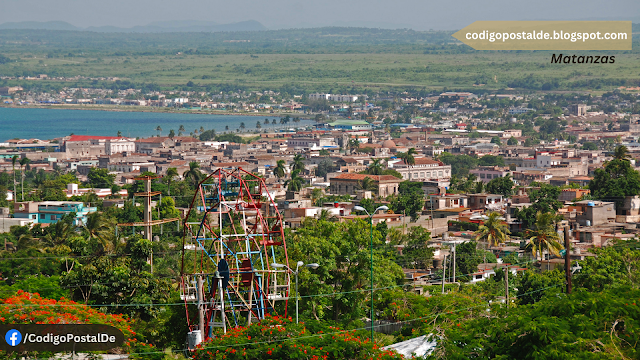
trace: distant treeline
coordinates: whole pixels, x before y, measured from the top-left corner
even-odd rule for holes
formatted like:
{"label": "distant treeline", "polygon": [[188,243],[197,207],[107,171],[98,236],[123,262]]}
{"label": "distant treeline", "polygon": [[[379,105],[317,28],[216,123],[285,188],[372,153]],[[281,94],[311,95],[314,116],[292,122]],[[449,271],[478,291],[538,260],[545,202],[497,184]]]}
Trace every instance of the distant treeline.
{"label": "distant treeline", "polygon": [[4,52],[18,52],[29,51],[50,53],[54,56],[66,56],[70,53],[77,55],[83,52],[99,53],[105,55],[166,55],[178,52],[207,55],[214,54],[254,53],[258,54],[277,53],[322,53],[326,52],[357,53],[397,53],[444,52],[448,53],[473,51],[469,47],[463,46],[451,36],[452,31],[418,31],[406,29],[397,30],[339,27],[262,31],[198,33],[101,33],[84,31],[34,30],[0,30],[0,46]]}

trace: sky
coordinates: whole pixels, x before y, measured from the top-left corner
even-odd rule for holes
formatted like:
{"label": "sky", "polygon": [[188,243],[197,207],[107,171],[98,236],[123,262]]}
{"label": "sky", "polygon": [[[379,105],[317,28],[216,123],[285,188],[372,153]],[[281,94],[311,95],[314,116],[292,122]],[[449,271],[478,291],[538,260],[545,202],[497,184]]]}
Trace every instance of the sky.
{"label": "sky", "polygon": [[294,0],[108,0],[0,0],[0,23],[24,21],[64,21],[79,27],[100,26],[130,27],[160,21],[187,20],[210,21],[222,24],[251,20],[258,21],[270,29],[329,26],[357,26],[391,28],[410,28],[416,30],[458,30],[478,20],[630,20],[640,23],[640,0],[456,0],[452,1],[440,0],[324,0],[320,1]]}

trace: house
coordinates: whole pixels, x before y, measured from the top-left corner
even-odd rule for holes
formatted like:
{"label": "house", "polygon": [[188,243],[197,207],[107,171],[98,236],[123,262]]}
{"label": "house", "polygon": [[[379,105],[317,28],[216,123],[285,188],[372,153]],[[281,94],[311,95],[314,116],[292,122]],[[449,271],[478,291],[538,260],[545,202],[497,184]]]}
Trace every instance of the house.
{"label": "house", "polygon": [[18,202],[14,203],[14,218],[30,219],[40,224],[48,224],[55,223],[64,216],[75,212],[74,225],[80,226],[86,223],[88,214],[98,211],[96,207],[85,207],[84,202],[60,201],[46,201],[42,202]]}
{"label": "house", "polygon": [[508,175],[512,174],[508,167],[490,166],[479,166],[479,167],[470,171],[470,173],[476,175],[478,179],[484,183],[487,183],[494,179]]}
{"label": "house", "polygon": [[415,158],[415,164],[409,165],[403,161],[390,162],[390,167],[397,171],[402,175],[404,180],[419,181],[421,182],[433,180],[447,180],[451,178],[451,165],[446,165],[442,162],[427,158]]}
{"label": "house", "polygon": [[360,186],[362,181],[366,178],[370,178],[373,182],[378,196],[383,197],[393,194],[398,194],[399,185],[402,180],[390,175],[373,175],[349,173],[342,173],[339,175],[329,179],[330,185],[330,190],[332,194],[343,194],[356,195],[358,190],[362,190]]}
{"label": "house", "polygon": [[503,195],[497,194],[469,194],[469,208],[472,210],[483,209],[496,211],[502,209],[505,205],[503,198]]}
{"label": "house", "polygon": [[590,200],[584,200],[575,203],[575,206],[570,206],[568,211],[576,211],[576,222],[582,226],[594,226],[606,224],[617,221],[616,220],[615,202],[609,202]]}
{"label": "house", "polygon": [[563,189],[560,194],[558,200],[564,202],[569,201],[573,201],[582,197],[589,194],[591,190],[585,189]]}
{"label": "house", "polygon": [[[78,188],[78,184],[73,183],[67,184],[67,188],[64,190],[68,199],[74,196],[81,196],[90,193],[94,193],[100,198],[105,198],[112,195],[112,190],[109,188]],[[122,189],[116,194],[125,198],[128,196],[128,192],[126,189]]]}

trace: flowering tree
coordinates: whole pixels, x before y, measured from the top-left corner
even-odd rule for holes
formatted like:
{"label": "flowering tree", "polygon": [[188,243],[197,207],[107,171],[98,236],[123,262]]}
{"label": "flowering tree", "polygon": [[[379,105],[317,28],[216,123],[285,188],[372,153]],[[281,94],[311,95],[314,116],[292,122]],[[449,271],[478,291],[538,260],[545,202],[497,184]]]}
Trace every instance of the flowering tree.
{"label": "flowering tree", "polygon": [[307,359],[314,360],[345,359],[359,360],[370,359],[387,360],[402,359],[402,356],[395,352],[381,349],[377,343],[371,341],[367,338],[361,338],[355,334],[355,330],[341,330],[335,327],[328,327],[326,332],[318,331],[314,333],[307,329],[303,323],[297,324],[291,317],[267,316],[264,320],[246,327],[235,328],[223,335],[221,334],[207,342],[200,344],[193,354],[193,359],[197,360],[220,359]]}
{"label": "flowering tree", "polygon": [[[140,358],[151,359],[164,357],[163,353],[151,345],[143,342],[140,337],[132,328],[133,322],[120,314],[107,314],[100,312],[93,308],[63,298],[59,300],[43,298],[37,293],[30,293],[18,290],[17,295],[0,300],[0,324],[94,324],[109,325],[121,330],[126,341],[122,348],[113,350],[120,353],[131,353],[134,359],[137,352]],[[34,353],[29,355],[39,358],[48,357],[49,353]],[[0,358],[10,358],[8,354],[0,351]]]}

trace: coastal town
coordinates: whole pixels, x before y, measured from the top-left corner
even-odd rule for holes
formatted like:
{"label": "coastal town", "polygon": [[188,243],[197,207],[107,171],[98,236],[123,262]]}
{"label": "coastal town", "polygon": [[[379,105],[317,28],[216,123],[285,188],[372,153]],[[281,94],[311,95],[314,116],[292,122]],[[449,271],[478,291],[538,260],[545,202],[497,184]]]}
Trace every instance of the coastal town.
{"label": "coastal town", "polygon": [[[433,237],[429,245],[435,248],[433,268],[418,271],[407,265],[404,274],[415,282],[429,281],[448,253],[443,243],[477,238],[475,231],[491,213],[498,213],[511,233],[524,235],[516,242],[487,245],[498,259],[514,254],[519,258],[531,257],[524,234],[536,221],[524,210],[529,207],[540,210],[540,193],[553,194],[553,212],[563,216],[556,226],[570,229],[573,260],[585,260],[589,248],[606,246],[616,239],[635,238],[640,214],[639,196],[594,194],[594,174],[613,160],[617,149],[624,148],[632,169],[636,166],[635,156],[639,153],[640,117],[630,112],[638,107],[638,95],[623,89],[602,96],[522,95],[478,95],[467,92],[446,92],[424,97],[405,96],[308,94],[282,99],[281,94],[272,92],[237,93],[200,100],[211,94],[178,93],[145,95],[159,100],[110,99],[111,104],[138,106],[176,106],[189,109],[232,109],[240,113],[279,114],[279,128],[262,128],[259,117],[255,129],[240,127],[219,133],[205,129],[186,130],[180,124],[147,138],[130,138],[116,134],[71,135],[53,139],[8,139],[2,144],[0,170],[8,174],[16,169],[16,156],[22,172],[73,173],[78,183],[63,184],[59,205],[76,212],[80,225],[93,207],[64,200],[92,193],[108,204],[121,207],[132,196],[127,191],[143,173],[180,182],[197,167],[201,179],[219,169],[240,168],[263,178],[279,207],[287,227],[295,230],[305,218],[327,216],[340,222],[368,216],[354,207],[376,204],[390,208],[372,215],[373,224],[384,222],[405,232],[415,225],[427,229]],[[61,217],[47,214],[47,202],[20,201],[26,198],[37,198],[43,188],[31,187],[16,194],[11,184],[4,184],[3,190],[13,207],[4,210],[3,231],[8,232],[13,225],[50,224]],[[107,95],[91,89],[66,89],[58,94],[36,94],[3,87],[6,103],[21,104],[102,104],[99,98],[80,98],[76,95]],[[546,269],[562,266],[564,259],[549,252],[539,259]],[[114,179],[103,187],[91,182],[91,173],[103,169]],[[475,275],[482,280],[495,270],[480,265]],[[293,119],[315,119],[313,126],[297,127]],[[175,204],[186,214],[188,201],[178,199]],[[135,95],[141,92],[130,89],[117,95]],[[416,199],[408,189],[409,185],[421,193]]]}
{"label": "coastal town", "polygon": [[[149,92],[66,88],[55,94],[0,87],[6,108],[40,108],[209,114],[210,127],[191,128],[182,124],[150,126],[145,135],[101,132],[98,127],[87,134],[71,134],[48,139],[24,138],[1,139],[0,148],[0,229],[6,258],[31,256],[28,264],[16,263],[2,272],[8,285],[24,287],[36,279],[45,290],[60,287],[61,294],[86,303],[104,303],[136,319],[162,318],[126,304],[140,302],[181,304],[195,316],[176,315],[188,328],[163,328],[172,340],[160,340],[146,334],[147,341],[169,347],[187,335],[187,354],[213,341],[224,341],[227,327],[241,329],[253,323],[239,314],[257,314],[263,324],[271,319],[259,313],[262,305],[276,310],[279,300],[289,301],[295,285],[295,319],[352,316],[367,336],[385,345],[388,356],[435,355],[440,340],[426,334],[443,325],[407,323],[404,318],[424,316],[417,304],[439,312],[444,301],[526,306],[542,300],[544,290],[571,293],[571,279],[575,273],[577,287],[593,283],[592,270],[603,264],[599,251],[615,252],[637,243],[640,219],[640,177],[637,160],[640,155],[640,94],[624,87],[598,96],[577,93],[545,94],[442,92],[365,93],[354,94],[255,92],[238,91],[220,94],[179,91]],[[300,315],[297,296],[332,296],[344,293],[352,297],[335,302],[321,302],[325,316],[312,300],[303,299]],[[223,281],[226,270],[231,294],[202,293],[205,282]],[[222,127],[216,121],[218,114],[233,114],[247,120]],[[50,256],[58,256],[58,270],[46,269]],[[464,319],[450,314],[449,327]],[[388,299],[405,298],[403,308]],[[117,266],[112,257],[131,259]],[[362,306],[343,307],[350,300]],[[146,296],[134,295],[138,286]],[[370,271],[371,278],[356,278]],[[304,276],[298,290],[298,273]]]}

